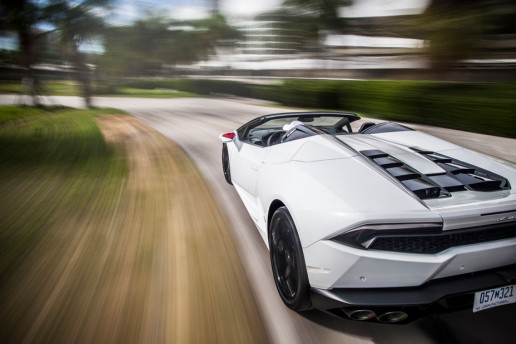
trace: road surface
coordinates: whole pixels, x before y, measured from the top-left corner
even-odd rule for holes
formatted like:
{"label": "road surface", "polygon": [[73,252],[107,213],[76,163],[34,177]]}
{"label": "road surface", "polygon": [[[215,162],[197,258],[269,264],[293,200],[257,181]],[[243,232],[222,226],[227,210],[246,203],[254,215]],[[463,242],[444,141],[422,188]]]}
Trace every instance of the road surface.
{"label": "road surface", "polygon": [[[474,314],[470,311],[465,311],[423,318],[407,325],[389,325],[357,322],[335,319],[317,311],[306,312],[301,315],[290,311],[282,303],[275,289],[270,268],[268,252],[245,209],[233,188],[225,183],[221,170],[220,155],[221,145],[218,139],[219,133],[233,130],[249,120],[260,115],[277,112],[289,111],[271,104],[266,104],[251,100],[204,98],[158,99],[102,98],[95,98],[95,106],[122,108],[131,113],[179,144],[191,157],[210,185],[215,196],[221,205],[230,224],[247,276],[253,288],[249,297],[254,296],[270,338],[277,343],[376,343],[380,344],[403,343],[513,343],[516,336],[516,327],[512,324],[516,316],[516,305],[497,308]],[[516,163],[516,140],[421,126],[412,126],[473,149],[496,155]],[[82,99],[73,97],[53,97],[51,102],[69,106],[82,106]],[[15,97],[1,96],[0,103],[11,103],[15,101]]]}

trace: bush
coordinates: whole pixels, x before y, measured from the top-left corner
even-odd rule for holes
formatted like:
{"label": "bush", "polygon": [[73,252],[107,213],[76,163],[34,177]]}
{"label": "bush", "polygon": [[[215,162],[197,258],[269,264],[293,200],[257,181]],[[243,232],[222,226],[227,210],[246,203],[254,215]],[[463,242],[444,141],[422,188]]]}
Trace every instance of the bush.
{"label": "bush", "polygon": [[188,79],[142,79],[125,81],[122,86],[148,89],[159,88],[167,88],[205,95],[221,94],[263,99],[277,102],[287,106],[359,112],[365,116],[382,119],[423,124],[509,137],[516,137],[516,83],[495,84],[485,83],[434,82],[422,81],[331,81],[309,80],[289,80],[280,85],[256,85],[224,80]]}

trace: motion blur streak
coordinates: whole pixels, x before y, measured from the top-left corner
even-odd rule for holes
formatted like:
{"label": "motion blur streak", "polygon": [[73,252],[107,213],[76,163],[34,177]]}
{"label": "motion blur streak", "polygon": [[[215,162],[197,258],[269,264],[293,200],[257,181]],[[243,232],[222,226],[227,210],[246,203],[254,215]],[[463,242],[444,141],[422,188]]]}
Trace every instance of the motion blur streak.
{"label": "motion blur streak", "polygon": [[[51,200],[44,211],[26,225],[42,226],[33,249],[0,281],[0,342],[31,343],[257,343],[267,342],[264,329],[249,291],[249,287],[224,221],[205,183],[181,149],[133,117],[127,116],[99,117],[98,122],[107,141],[118,153],[116,157],[127,160],[128,173],[120,173],[120,181],[110,184],[97,184],[86,174],[73,184],[65,181],[66,177],[43,179],[36,176],[24,185],[10,184],[1,190],[9,195],[24,194],[27,198],[18,202],[35,203]],[[85,191],[89,192],[81,207],[72,207],[63,200],[65,194],[82,198]],[[96,190],[89,190],[91,184],[103,186]]]}

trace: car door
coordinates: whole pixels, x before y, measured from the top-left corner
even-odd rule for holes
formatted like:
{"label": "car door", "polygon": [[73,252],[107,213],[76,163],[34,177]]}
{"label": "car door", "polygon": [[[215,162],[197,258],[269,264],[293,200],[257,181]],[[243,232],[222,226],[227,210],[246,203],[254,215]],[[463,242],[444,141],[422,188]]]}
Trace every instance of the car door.
{"label": "car door", "polygon": [[240,141],[240,146],[236,155],[235,159],[232,159],[231,167],[233,179],[249,196],[256,197],[256,186],[260,169],[265,158],[269,151],[270,147],[265,147],[245,142]]}

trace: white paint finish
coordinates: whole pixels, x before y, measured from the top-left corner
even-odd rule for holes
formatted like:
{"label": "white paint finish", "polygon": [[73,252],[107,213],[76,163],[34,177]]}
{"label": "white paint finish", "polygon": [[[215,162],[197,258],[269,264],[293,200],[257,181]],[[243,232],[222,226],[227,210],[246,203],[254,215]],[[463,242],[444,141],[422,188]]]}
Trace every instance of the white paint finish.
{"label": "white paint finish", "polygon": [[[323,240],[305,249],[305,261],[311,266],[331,271],[325,274],[319,274],[309,273],[310,282],[314,286],[325,289],[329,286],[333,288],[364,288],[387,287],[404,287],[419,286],[432,279],[446,277],[508,265],[514,262],[516,254],[516,238],[502,242],[495,242],[473,245],[455,247],[434,255],[406,254],[391,252],[367,251],[353,248],[330,241]],[[460,269],[461,265],[466,268]],[[365,280],[359,278],[363,276]]]}
{"label": "white paint finish", "polygon": [[[443,206],[430,209],[409,194],[373,163],[360,155],[350,156],[342,143],[328,140],[328,144],[322,145],[325,135],[309,137],[264,148],[247,143],[231,157],[232,164],[236,165],[250,158],[254,159],[255,150],[269,150],[257,175],[238,169],[233,172],[237,180],[249,177],[257,178],[256,191],[252,196],[240,194],[265,239],[265,223],[259,225],[256,213],[267,214],[273,201],[280,200],[288,208],[296,226],[301,244],[306,251],[305,260],[307,265],[332,271],[325,275],[310,273],[310,279],[319,288],[401,287],[418,286],[434,278],[437,274],[449,276],[460,275],[461,271],[447,269],[448,261],[453,257],[455,249],[449,249],[446,254],[430,255],[396,254],[389,252],[356,250],[342,245],[341,254],[336,254],[339,249],[332,246],[333,250],[319,251],[314,255],[307,253],[313,246],[318,247],[320,242],[363,224],[402,223],[443,223],[445,230],[467,228],[498,223],[496,219],[488,216],[480,217],[478,213],[502,211],[508,207],[516,208],[516,199],[508,192],[484,192],[462,191],[456,194],[466,194],[461,207],[448,208]],[[376,149],[402,160],[417,171],[424,174],[445,173],[443,169],[424,156],[412,150],[415,146],[426,151],[451,153],[461,160],[487,169],[497,167],[500,163],[445,141],[417,131],[402,131],[376,135],[360,134],[338,136],[338,139],[355,150]],[[512,252],[512,258],[508,260],[506,254],[486,264],[480,245],[470,245],[475,248],[468,252],[468,271],[478,271],[516,263],[516,245],[504,249]],[[292,158],[301,154],[305,146],[311,147],[302,162]],[[321,255],[331,259],[322,264],[318,261]],[[370,276],[364,284],[358,277],[366,275]],[[254,147],[248,153],[245,146]],[[315,147],[319,148],[320,161]],[[502,247],[507,240],[499,242]],[[246,173],[237,177],[236,173]],[[509,176],[516,174],[514,169]],[[488,201],[485,195],[492,196]]]}
{"label": "white paint finish", "polygon": [[463,148],[452,143],[427,134],[423,132],[417,131],[402,131],[400,132],[392,132],[388,133],[374,134],[378,138],[412,148],[425,149],[429,149],[425,147],[432,147],[432,150],[436,152],[441,152],[453,150]]}
{"label": "white paint finish", "polygon": [[[356,134],[358,135],[351,135],[349,139],[344,135],[338,138],[359,151],[371,149],[376,149],[381,151],[400,160],[417,171],[426,175],[444,173],[445,171],[437,165],[411,149],[410,142],[413,146],[415,142],[420,143],[420,141],[410,141],[399,144],[395,143],[397,139],[396,135],[391,135],[389,140],[385,140],[379,135],[384,135],[386,134],[366,135]],[[421,143],[428,150],[435,150],[434,141],[429,139],[427,143]],[[392,134],[402,134],[407,132],[398,132],[396,133],[389,133]]]}
{"label": "white paint finish", "polygon": [[256,196],[256,187],[258,176],[264,160],[270,150],[268,147],[264,147],[243,143],[239,149],[232,149],[232,154],[230,155],[231,177],[249,194],[254,197]]}
{"label": "white paint finish", "polygon": [[430,211],[397,185],[391,182],[356,158],[329,160],[308,163],[302,162],[295,162],[279,164],[264,164],[258,181],[257,194],[263,202],[263,208],[267,209],[274,199],[279,199],[286,205],[294,219],[303,247],[309,246],[316,241],[348,228],[355,227],[357,223],[368,221],[376,223],[387,220],[392,223],[394,218],[398,221],[411,218],[431,222],[440,221],[440,217]]}

